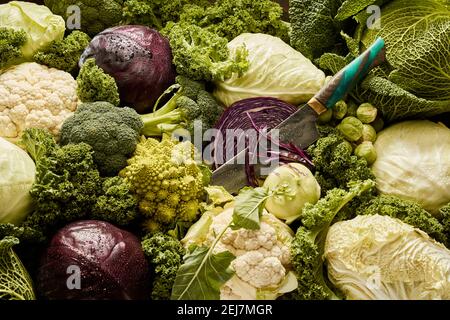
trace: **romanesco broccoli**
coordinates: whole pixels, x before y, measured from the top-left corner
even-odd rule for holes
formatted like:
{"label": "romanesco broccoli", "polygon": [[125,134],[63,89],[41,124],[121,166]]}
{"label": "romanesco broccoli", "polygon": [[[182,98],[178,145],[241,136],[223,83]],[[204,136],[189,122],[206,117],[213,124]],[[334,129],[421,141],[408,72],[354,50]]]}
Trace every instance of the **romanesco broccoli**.
{"label": "romanesco broccoli", "polygon": [[177,129],[182,128],[186,129],[192,134],[194,131],[194,122],[198,120],[204,130],[213,127],[223,111],[223,109],[209,92],[205,91],[205,84],[193,81],[183,76],[178,76],[176,80],[177,84],[172,87],[177,89],[176,94],[162,107],[158,109],[153,113],[142,116],[144,124],[143,134],[147,136],[160,136],[164,133],[170,133]]}
{"label": "romanesco broccoli", "polygon": [[102,175],[111,176],[115,175],[127,165],[127,159],[133,154],[139,139],[143,124],[141,119],[135,110],[128,108],[118,108],[107,102],[96,102],[92,103],[85,103],[79,106],[75,113],[63,123],[60,134],[60,144],[65,145],[70,144],[85,143],[91,146],[94,152],[93,157]]}
{"label": "romanesco broccoli", "polygon": [[25,31],[22,30],[18,31],[10,28],[1,27],[0,30],[0,70],[9,65],[15,60],[21,58],[22,54],[21,47],[26,43],[27,39],[27,35]]}
{"label": "romanesco broccoli", "polygon": [[95,59],[91,58],[84,63],[76,80],[78,85],[77,92],[79,99],[83,102],[92,102],[103,101],[108,102],[117,107],[120,103],[120,99],[118,87],[113,77],[107,74],[99,67],[95,64]]}
{"label": "romanesco broccoli", "polygon": [[151,296],[151,300],[170,300],[172,288],[177,274],[177,272],[183,261],[183,257],[185,254],[185,250],[178,240],[170,236],[160,232],[147,235],[142,242],[142,248],[148,260],[154,275]]}
{"label": "romanesco broccoli", "polygon": [[132,192],[137,195],[139,202],[139,210],[145,221],[144,228],[151,232],[158,231],[167,231],[175,228],[178,222],[194,222],[197,218],[204,192],[204,185],[202,169],[194,160],[195,147],[189,142],[178,143],[168,135],[164,135],[161,142],[155,139],[142,137],[137,146],[133,157],[128,160],[128,166],[121,170],[120,174],[131,186]]}
{"label": "romanesco broccoli", "polygon": [[63,40],[51,42],[48,47],[35,53],[34,59],[37,63],[61,70],[71,73],[76,71],[80,57],[86,47],[89,45],[90,37],[86,34],[80,31],[74,31]]}

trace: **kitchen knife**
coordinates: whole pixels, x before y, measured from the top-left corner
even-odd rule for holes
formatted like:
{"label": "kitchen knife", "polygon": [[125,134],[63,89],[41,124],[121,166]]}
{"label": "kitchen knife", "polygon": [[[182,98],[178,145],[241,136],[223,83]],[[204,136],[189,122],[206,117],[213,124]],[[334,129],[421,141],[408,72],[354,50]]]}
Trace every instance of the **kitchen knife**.
{"label": "kitchen knife", "polygon": [[[345,97],[355,86],[360,81],[366,76],[371,69],[379,65],[385,61],[385,43],[382,38],[378,38],[367,50],[332,77],[330,81],[311,99],[297,111],[273,129],[279,130],[279,140],[288,143],[292,143],[301,148],[305,149],[319,138],[318,131],[316,125],[317,120],[320,115],[333,107],[337,102]],[[247,178],[245,170],[245,163],[248,152],[248,148],[238,153],[238,154],[213,172],[212,180],[212,184],[223,186],[229,193],[236,193],[243,187],[247,185]]]}

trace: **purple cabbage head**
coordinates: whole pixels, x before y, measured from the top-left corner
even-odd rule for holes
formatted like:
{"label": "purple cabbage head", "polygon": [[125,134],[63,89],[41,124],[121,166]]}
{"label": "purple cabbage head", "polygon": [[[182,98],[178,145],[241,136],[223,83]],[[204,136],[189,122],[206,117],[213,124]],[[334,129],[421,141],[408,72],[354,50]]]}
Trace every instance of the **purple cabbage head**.
{"label": "purple cabbage head", "polygon": [[115,79],[118,87],[122,104],[134,107],[140,114],[150,111],[157,100],[166,89],[175,82],[176,71],[172,63],[172,54],[168,40],[157,31],[148,27],[136,25],[126,25],[109,28],[95,36],[80,58],[80,67],[88,58],[95,58],[96,64]]}
{"label": "purple cabbage head", "polygon": [[37,282],[38,291],[47,299],[106,300],[131,300],[137,299],[142,300],[147,298],[149,294],[149,267],[142,250],[140,241],[132,234],[116,227],[106,222],[93,220],[85,220],[72,223],[61,229],[53,238],[43,257],[38,273]]}

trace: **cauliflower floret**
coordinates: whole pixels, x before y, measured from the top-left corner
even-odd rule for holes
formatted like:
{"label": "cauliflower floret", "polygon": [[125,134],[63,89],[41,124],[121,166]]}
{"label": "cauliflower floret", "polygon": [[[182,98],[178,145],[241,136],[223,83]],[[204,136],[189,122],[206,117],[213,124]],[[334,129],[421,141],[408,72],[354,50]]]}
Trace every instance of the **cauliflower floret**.
{"label": "cauliflower floret", "polygon": [[261,288],[275,286],[279,284],[284,278],[286,274],[286,270],[279,259],[275,257],[266,257],[261,253],[257,251],[250,251],[238,257],[232,262],[232,266],[235,271],[237,276],[242,280],[259,289]]}
{"label": "cauliflower floret", "polygon": [[69,73],[34,63],[24,63],[8,69],[0,75],[0,137],[11,139],[16,139],[20,137],[23,130],[27,128],[39,128],[46,129],[56,136],[57,136],[64,120],[70,116],[76,109],[79,102],[76,91],[76,81]]}

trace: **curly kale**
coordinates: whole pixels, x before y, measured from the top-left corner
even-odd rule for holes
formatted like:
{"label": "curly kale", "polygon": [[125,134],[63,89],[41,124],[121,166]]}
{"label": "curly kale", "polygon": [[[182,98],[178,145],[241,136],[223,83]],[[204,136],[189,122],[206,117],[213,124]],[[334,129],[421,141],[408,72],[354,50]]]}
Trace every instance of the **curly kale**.
{"label": "curly kale", "polygon": [[203,8],[211,4],[208,0],[178,0],[174,1],[160,0],[127,0],[124,2],[123,13],[123,24],[132,24],[143,25],[158,29],[162,29],[168,21],[176,22],[178,21],[185,5],[196,5]]}
{"label": "curly kale", "polygon": [[352,181],[361,181],[369,179],[376,179],[368,166],[366,161],[352,154],[352,149],[350,144],[334,129],[327,127],[323,127],[318,130],[322,133],[322,137],[314,144],[310,146],[307,150],[312,157],[316,170],[315,176],[321,187],[322,195],[325,195],[327,191],[336,188],[345,188],[348,183]]}
{"label": "curly kale", "polygon": [[6,28],[2,27],[0,30],[0,70],[12,63],[13,61],[22,57],[21,47],[25,44],[27,40],[27,36],[26,32],[22,30],[18,31],[10,28]]}
{"label": "curly kale", "polygon": [[[100,217],[114,223],[122,225],[134,219],[133,211],[136,207],[136,203],[127,191],[129,186],[119,178],[111,180],[102,179],[94,161],[92,148],[86,143],[71,144],[61,147],[57,145],[52,135],[48,132],[41,129],[26,129],[22,137],[21,143],[36,163],[36,178],[30,193],[35,203],[35,210],[27,218],[23,224],[26,234],[32,230],[42,233],[44,238],[48,238],[56,230],[66,224],[76,220],[93,218],[92,212],[95,212],[95,217]],[[103,214],[98,213],[100,209],[104,210]]]}
{"label": "curly kale", "polygon": [[450,203],[447,204],[440,209],[441,219],[441,224],[443,225],[444,233],[447,239],[447,246],[450,247]]}
{"label": "curly kale", "polygon": [[90,44],[90,37],[86,34],[80,31],[73,31],[72,33],[62,40],[54,41],[46,48],[35,53],[34,59],[37,63],[41,64],[71,73],[77,70],[80,57],[84,50]]}
{"label": "curly kale", "polygon": [[439,220],[434,217],[416,203],[408,200],[404,200],[394,196],[385,195],[381,195],[374,198],[368,202],[361,205],[357,210],[357,215],[386,215],[400,220],[425,232],[436,240],[445,244],[447,243],[447,237],[445,234],[445,230],[444,225],[439,222]]}
{"label": "curly kale", "polygon": [[283,9],[279,4],[271,0],[261,0],[257,1],[251,0],[218,0],[212,5],[206,8],[196,5],[192,5],[186,6],[180,16],[180,21],[195,25],[226,39],[230,41],[242,33],[263,33],[272,35],[280,38],[286,42],[290,41],[288,34],[289,29],[288,24],[282,21]]}
{"label": "curly kale", "polygon": [[193,134],[195,121],[199,122],[204,130],[212,128],[222,113],[223,109],[209,92],[207,92],[203,83],[194,81],[182,76],[178,76],[176,80],[177,84],[172,87],[177,90],[174,96],[163,106],[152,113],[142,116],[144,124],[143,134],[147,136],[160,136],[164,133],[170,133],[177,129],[183,128]]}
{"label": "curly kale", "polygon": [[248,69],[248,52],[244,47],[237,49],[233,57],[230,56],[230,52],[227,46],[228,42],[226,38],[221,37],[214,33],[192,24],[184,23],[168,23],[166,27],[161,32],[169,39],[169,43],[172,50],[173,60],[177,73],[193,80],[201,81],[224,80],[228,79],[235,73],[240,75]]}
{"label": "curly kale", "polygon": [[145,236],[142,242],[142,247],[145,254],[153,271],[154,275],[151,297],[154,300],[170,300],[172,288],[179,268],[181,266],[185,252],[184,248],[178,240],[168,235],[159,232]]}
{"label": "curly kale", "polygon": [[54,14],[62,16],[67,21],[74,13],[67,9],[70,6],[77,6],[80,10],[81,26],[81,30],[91,36],[94,36],[109,27],[118,25],[122,19],[122,12],[123,0],[45,0],[44,3]]}
{"label": "curly kale", "polygon": [[313,205],[308,203],[303,209],[301,219],[302,226],[299,227],[293,240],[291,246],[291,259],[298,281],[298,289],[291,295],[293,299],[303,300],[311,300],[336,299],[338,297],[328,285],[323,266],[324,262],[323,257],[325,240],[329,227],[337,214],[348,204],[353,200],[374,188],[375,182],[371,180],[349,183],[348,191],[338,188],[333,189],[327,192],[326,196]]}
{"label": "curly kale", "polygon": [[85,143],[91,146],[93,151],[93,158],[101,174],[107,176],[114,176],[123,168],[127,165],[127,159],[133,154],[139,139],[143,124],[141,119],[135,110],[128,108],[118,108],[107,102],[96,102],[92,103],[85,103],[79,106],[75,113],[64,122],[61,128],[60,137],[60,143],[64,145],[81,143]]}
{"label": "curly kale", "polygon": [[101,68],[97,66],[94,59],[88,59],[83,65],[77,78],[77,92],[78,96],[82,102],[94,102],[101,101],[108,102],[115,106],[120,105],[120,98],[118,88],[114,78],[104,72]]}

